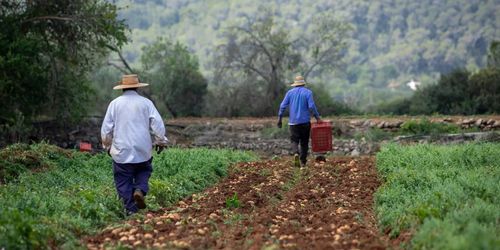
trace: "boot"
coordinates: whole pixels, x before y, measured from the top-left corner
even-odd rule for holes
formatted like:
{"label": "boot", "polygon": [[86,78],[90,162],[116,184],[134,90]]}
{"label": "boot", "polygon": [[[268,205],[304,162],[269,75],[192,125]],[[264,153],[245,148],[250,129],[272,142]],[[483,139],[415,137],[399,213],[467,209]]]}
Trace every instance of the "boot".
{"label": "boot", "polygon": [[139,209],[145,209],[146,207],[145,201],[143,193],[140,189],[136,189],[133,194],[133,197],[136,203],[136,204]]}
{"label": "boot", "polygon": [[294,166],[298,168],[300,167],[300,165],[299,154],[294,154]]}

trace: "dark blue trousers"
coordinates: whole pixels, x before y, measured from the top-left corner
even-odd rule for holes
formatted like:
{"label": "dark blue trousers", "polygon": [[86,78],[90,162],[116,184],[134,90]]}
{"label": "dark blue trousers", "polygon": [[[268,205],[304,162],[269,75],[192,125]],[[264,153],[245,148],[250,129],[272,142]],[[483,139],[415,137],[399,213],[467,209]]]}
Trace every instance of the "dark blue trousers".
{"label": "dark blue trousers", "polygon": [[146,162],[138,163],[120,164],[113,161],[113,170],[115,185],[118,194],[120,198],[123,202],[126,209],[129,213],[134,213],[138,211],[136,204],[133,198],[133,193],[136,189],[140,189],[145,196],[149,190],[148,182],[152,172],[152,158]]}
{"label": "dark blue trousers", "polygon": [[[299,153],[301,162],[305,164],[307,161],[309,142],[311,124],[310,122],[308,123],[301,124],[295,125],[290,125],[289,128],[291,136],[290,138],[292,143],[292,153]],[[300,151],[298,146],[300,143]]]}

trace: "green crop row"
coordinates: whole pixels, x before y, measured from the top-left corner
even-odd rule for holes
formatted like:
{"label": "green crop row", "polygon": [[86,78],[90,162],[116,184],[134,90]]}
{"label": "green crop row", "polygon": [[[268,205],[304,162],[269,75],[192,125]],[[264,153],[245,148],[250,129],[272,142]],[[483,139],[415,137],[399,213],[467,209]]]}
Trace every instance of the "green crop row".
{"label": "green crop row", "polygon": [[[116,194],[113,182],[111,159],[105,154],[91,155],[84,153],[74,152],[67,154],[60,154],[60,150],[52,147],[53,151],[37,152],[41,149],[48,149],[48,145],[36,145],[32,146],[19,146],[38,153],[43,164],[37,163],[33,157],[31,167],[24,166],[22,171],[10,170],[18,177],[0,186],[0,249],[65,248],[72,248],[79,244],[78,237],[94,233],[104,226],[119,221],[124,218],[122,206]],[[150,182],[150,192],[147,198],[149,208],[155,209],[172,203],[188,195],[201,190],[214,183],[221,177],[226,175],[229,164],[234,162],[254,160],[255,156],[248,153],[226,150],[192,149],[180,149],[172,148],[154,156],[153,165],[154,170]],[[23,160],[14,157],[7,161],[12,169]],[[52,155],[49,162],[46,155]],[[32,168],[39,165],[42,169]],[[26,171],[31,169],[36,171]]]}
{"label": "green crop row", "polygon": [[375,198],[375,206],[376,212],[382,231],[390,231],[391,236],[395,237],[404,232],[412,234],[412,240],[408,243],[407,248],[419,249],[497,249],[500,244],[500,144],[469,144],[449,146],[425,145],[410,146],[388,145],[377,155],[377,167],[383,183],[377,192]]}
{"label": "green crop row", "polygon": [[52,168],[58,160],[65,157],[67,158],[72,156],[71,151],[64,150],[56,146],[44,143],[30,145],[26,144],[14,144],[0,150],[0,184],[15,180],[20,174],[29,170],[36,171],[46,170]]}

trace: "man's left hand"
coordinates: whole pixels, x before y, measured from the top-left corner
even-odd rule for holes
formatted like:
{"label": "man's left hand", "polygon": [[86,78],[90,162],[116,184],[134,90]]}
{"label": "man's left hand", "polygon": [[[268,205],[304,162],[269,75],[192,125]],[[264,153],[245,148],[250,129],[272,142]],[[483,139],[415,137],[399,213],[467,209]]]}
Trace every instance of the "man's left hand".
{"label": "man's left hand", "polygon": [[159,145],[155,145],[155,152],[156,150],[157,154],[160,154],[166,147],[167,146]]}

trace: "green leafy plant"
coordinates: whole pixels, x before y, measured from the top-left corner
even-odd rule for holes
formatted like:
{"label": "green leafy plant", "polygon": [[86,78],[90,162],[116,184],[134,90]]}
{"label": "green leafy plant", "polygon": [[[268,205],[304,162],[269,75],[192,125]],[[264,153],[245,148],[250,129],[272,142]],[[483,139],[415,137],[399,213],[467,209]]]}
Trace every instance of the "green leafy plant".
{"label": "green leafy plant", "polygon": [[425,118],[420,120],[411,120],[404,123],[401,127],[400,133],[404,134],[423,135],[432,135],[446,133],[457,133],[461,130],[457,125],[453,124],[441,123],[432,122],[428,119]]}
{"label": "green leafy plant", "polygon": [[233,196],[226,198],[226,208],[230,209],[234,209],[239,208],[241,204],[237,194],[236,191],[233,195]]}

